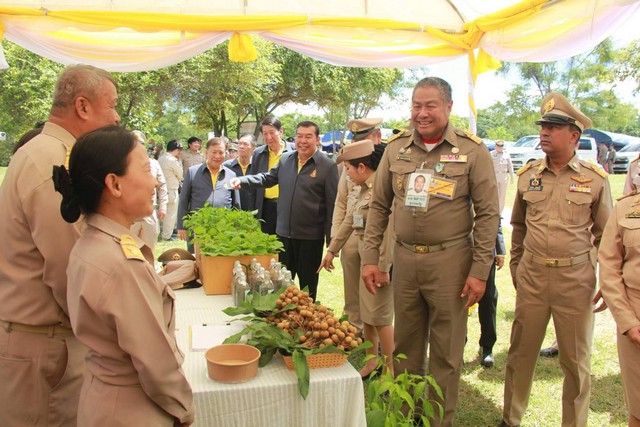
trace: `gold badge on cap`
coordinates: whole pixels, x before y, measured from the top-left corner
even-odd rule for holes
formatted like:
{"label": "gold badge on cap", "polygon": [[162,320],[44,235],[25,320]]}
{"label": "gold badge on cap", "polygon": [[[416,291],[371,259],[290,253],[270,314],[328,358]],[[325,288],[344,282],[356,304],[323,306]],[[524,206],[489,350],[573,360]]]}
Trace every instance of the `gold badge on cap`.
{"label": "gold badge on cap", "polygon": [[554,99],[551,99],[545,104],[544,109],[544,113],[542,114],[545,114],[554,109],[555,105],[555,103]]}
{"label": "gold badge on cap", "polygon": [[351,127],[351,131],[353,132],[357,132],[358,130],[358,125],[355,123],[353,123]]}

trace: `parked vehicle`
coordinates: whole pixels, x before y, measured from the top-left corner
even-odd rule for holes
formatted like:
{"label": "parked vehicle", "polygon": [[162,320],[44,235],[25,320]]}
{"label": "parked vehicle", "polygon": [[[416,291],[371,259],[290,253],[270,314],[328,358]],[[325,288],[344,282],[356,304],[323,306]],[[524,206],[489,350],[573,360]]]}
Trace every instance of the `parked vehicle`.
{"label": "parked vehicle", "polygon": [[[539,136],[534,135],[523,137],[517,141],[515,145],[510,148],[509,152],[514,169],[518,169],[526,164],[538,159],[543,158],[545,154],[541,148]],[[595,139],[590,137],[580,137],[579,144],[577,152],[580,158],[586,160],[592,159],[593,161],[597,161],[597,148]]]}
{"label": "parked vehicle", "polygon": [[630,162],[632,161],[640,155],[640,142],[636,142],[634,143],[630,143],[625,146],[617,152],[613,168],[613,174],[624,174],[628,172]]}

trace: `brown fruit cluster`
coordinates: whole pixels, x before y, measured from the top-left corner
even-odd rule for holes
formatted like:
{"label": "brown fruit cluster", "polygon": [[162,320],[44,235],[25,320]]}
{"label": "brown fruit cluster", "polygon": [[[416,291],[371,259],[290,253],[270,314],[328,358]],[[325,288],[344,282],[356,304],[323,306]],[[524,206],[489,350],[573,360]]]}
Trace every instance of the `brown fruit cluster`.
{"label": "brown fruit cluster", "polygon": [[354,349],[362,343],[362,338],[356,337],[357,329],[346,321],[340,322],[328,308],[322,305],[316,305],[307,292],[301,290],[294,286],[289,286],[280,296],[275,306],[282,308],[289,304],[295,304],[296,308],[279,313],[275,316],[268,316],[266,320],[287,332],[292,336],[296,337],[296,329],[304,332],[299,337],[300,343],[311,348],[321,348],[333,344],[339,349],[346,351]]}

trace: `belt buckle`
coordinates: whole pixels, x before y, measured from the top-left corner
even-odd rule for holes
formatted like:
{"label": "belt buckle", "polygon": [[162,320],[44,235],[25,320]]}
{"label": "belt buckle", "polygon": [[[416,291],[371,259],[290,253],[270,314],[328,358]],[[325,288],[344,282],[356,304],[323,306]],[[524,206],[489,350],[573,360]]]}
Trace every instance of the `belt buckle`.
{"label": "belt buckle", "polygon": [[558,267],[559,260],[557,259],[546,259],[545,262],[547,267]]}
{"label": "belt buckle", "polygon": [[429,247],[425,245],[415,245],[415,252],[418,253],[428,253],[429,251]]}

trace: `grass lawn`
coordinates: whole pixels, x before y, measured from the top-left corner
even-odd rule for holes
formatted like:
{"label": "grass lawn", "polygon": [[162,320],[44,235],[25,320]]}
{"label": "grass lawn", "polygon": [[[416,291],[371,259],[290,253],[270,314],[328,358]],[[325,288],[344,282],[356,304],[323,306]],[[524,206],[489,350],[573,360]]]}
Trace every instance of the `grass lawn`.
{"label": "grass lawn", "polygon": [[[508,266],[497,272],[497,285],[500,293],[497,318],[498,340],[494,348],[496,366],[492,369],[484,369],[479,366],[477,356],[479,329],[477,313],[472,314],[469,319],[468,342],[464,357],[465,361],[461,381],[456,425],[472,427],[497,425],[501,419],[506,358],[508,349],[511,324],[514,315],[515,295],[508,268]],[[615,323],[607,310],[597,315],[592,358],[592,390],[589,421],[590,426],[626,426],[627,414],[623,399],[615,340]],[[534,426],[556,426],[561,424],[561,403],[563,374],[557,358],[550,359],[540,358],[537,367],[528,410],[523,420],[523,425]],[[341,314],[343,302],[342,273],[339,260],[335,259],[336,269],[333,273],[322,272],[318,292],[318,300],[328,307],[334,308],[337,315]],[[610,179],[614,200],[622,194],[625,175],[612,175]],[[160,242],[156,248],[156,256],[171,247],[184,246],[184,242]],[[505,210],[504,232],[508,250],[510,245],[509,213]],[[508,207],[515,195],[515,185],[510,185],[507,197]],[[550,344],[554,338],[554,331],[550,326],[544,346]],[[0,183],[4,175],[6,168],[0,168]]]}

